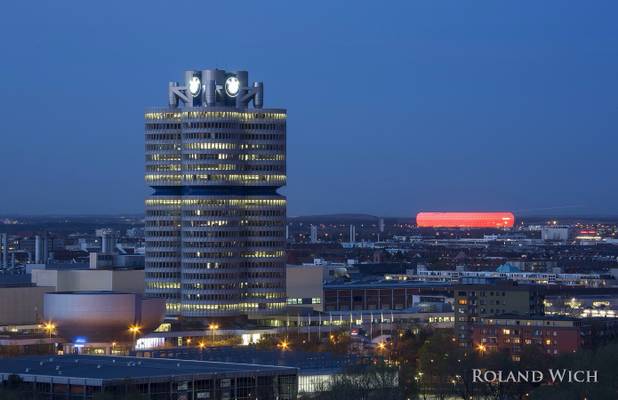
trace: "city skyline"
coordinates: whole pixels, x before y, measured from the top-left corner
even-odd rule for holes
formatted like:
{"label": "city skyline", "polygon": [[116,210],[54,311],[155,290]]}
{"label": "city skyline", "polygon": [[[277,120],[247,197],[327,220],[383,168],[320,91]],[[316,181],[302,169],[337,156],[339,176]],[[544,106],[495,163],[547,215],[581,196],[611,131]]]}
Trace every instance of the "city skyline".
{"label": "city skyline", "polygon": [[618,144],[617,3],[603,0],[591,4],[558,0],[510,3],[476,1],[308,2],[85,2],[66,0],[39,4],[11,2],[0,15],[0,118],[0,400],[161,400],[329,400],[338,399],[431,400],[618,399],[618,186],[614,182]]}
{"label": "city skyline", "polygon": [[[44,4],[30,11],[24,4],[9,4],[0,32],[14,40],[2,42],[0,49],[9,62],[3,63],[3,144],[0,148],[1,185],[8,189],[14,181],[25,183],[17,190],[4,190],[0,205],[1,214],[99,214],[140,213],[148,191],[142,184],[144,141],[140,113],[165,92],[153,82],[165,81],[179,70],[206,65],[252,71],[253,79],[268,82],[267,95],[271,105],[285,104],[289,111],[289,185],[281,193],[289,198],[289,215],[352,213],[412,217],[417,211],[512,211],[517,214],[536,213],[580,215],[618,215],[618,190],[611,182],[616,135],[615,95],[618,85],[615,75],[618,57],[611,49],[618,31],[612,19],[617,6],[609,2],[581,5],[552,2],[521,5],[471,4],[427,5],[396,3],[389,8],[367,6],[350,9],[337,5],[314,7],[277,3],[230,9],[220,5],[193,5],[192,12],[222,15],[209,22],[214,30],[235,26],[222,40],[200,40],[200,24],[186,24],[185,33],[168,23],[169,7],[150,3],[148,19],[140,18],[141,5],[126,4],[86,5],[70,2],[62,4]],[[9,15],[26,12],[37,29],[24,31]],[[259,37],[254,36],[256,20],[260,24]]]}

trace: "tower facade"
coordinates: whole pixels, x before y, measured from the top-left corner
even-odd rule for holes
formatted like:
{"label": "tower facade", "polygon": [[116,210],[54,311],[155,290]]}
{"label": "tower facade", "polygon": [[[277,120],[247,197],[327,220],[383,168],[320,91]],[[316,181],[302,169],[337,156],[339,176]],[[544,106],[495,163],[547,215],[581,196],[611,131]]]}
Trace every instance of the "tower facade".
{"label": "tower facade", "polygon": [[256,312],[280,311],[286,304],[285,283],[285,248],[286,198],[276,191],[286,183],[286,111],[282,109],[263,109],[263,84],[259,81],[250,86],[247,71],[230,72],[217,69],[185,71],[185,83],[171,82],[168,89],[168,107],[145,111],[146,170],[145,181],[154,191],[146,200],[146,293],[167,299],[167,315],[189,317],[236,316]]}

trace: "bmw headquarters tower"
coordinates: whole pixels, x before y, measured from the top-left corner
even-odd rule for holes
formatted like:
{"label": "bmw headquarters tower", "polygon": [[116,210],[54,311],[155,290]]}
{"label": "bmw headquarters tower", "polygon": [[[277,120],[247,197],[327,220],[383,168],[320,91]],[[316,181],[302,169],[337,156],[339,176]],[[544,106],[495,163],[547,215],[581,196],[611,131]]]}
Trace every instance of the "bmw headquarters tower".
{"label": "bmw headquarters tower", "polygon": [[212,317],[236,317],[254,313],[278,312],[285,307],[285,246],[286,198],[276,191],[286,183],[286,109],[263,109],[263,83],[258,81],[249,86],[248,72],[209,69],[186,71],[184,84],[170,82],[168,90],[168,107],[145,111],[145,180],[154,191],[146,200],[146,291],[149,295],[167,299],[167,316],[207,318]]}

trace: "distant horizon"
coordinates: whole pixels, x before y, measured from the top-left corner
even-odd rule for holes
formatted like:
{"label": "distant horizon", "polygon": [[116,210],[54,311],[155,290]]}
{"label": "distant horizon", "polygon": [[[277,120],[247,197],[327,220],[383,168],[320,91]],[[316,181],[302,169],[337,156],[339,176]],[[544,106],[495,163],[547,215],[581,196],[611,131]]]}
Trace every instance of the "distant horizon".
{"label": "distant horizon", "polygon": [[[128,217],[142,217],[146,214],[138,212],[129,212],[127,213],[44,213],[19,214],[15,213],[11,214],[0,214],[0,225],[2,225],[1,219],[16,218],[61,218],[65,217],[78,218],[101,217],[115,218]],[[400,215],[384,215],[369,213],[323,213],[313,214],[287,215],[287,219],[294,218],[340,217],[367,217],[397,219],[406,219],[410,218],[415,219],[419,211],[410,216]],[[557,214],[559,213],[551,214],[519,214],[513,212],[517,220],[524,218],[566,218],[570,219],[599,218],[614,218],[618,219],[618,214]],[[487,212],[506,211],[504,210],[440,210],[430,210],[433,212]]]}

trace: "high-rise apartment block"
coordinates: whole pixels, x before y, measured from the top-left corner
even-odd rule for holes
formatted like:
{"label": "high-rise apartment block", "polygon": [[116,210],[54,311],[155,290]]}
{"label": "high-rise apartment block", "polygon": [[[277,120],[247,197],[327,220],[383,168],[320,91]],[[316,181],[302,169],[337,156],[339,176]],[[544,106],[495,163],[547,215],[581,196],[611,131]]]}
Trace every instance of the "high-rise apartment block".
{"label": "high-rise apartment block", "polygon": [[145,180],[154,192],[146,199],[146,293],[167,299],[167,315],[189,317],[232,317],[254,312],[278,311],[286,305],[285,282],[285,246],[286,198],[276,191],[286,183],[286,110],[263,108],[263,84],[257,81],[250,86],[247,71],[230,72],[216,69],[186,71],[184,83],[171,82],[168,89],[168,106],[145,112],[146,162]]}
{"label": "high-rise apartment block", "polygon": [[544,314],[544,298],[542,287],[538,285],[520,285],[516,282],[503,280],[486,280],[486,282],[457,284],[454,289],[455,335],[461,347],[471,346],[474,326],[480,322],[482,318],[503,315],[530,316],[540,316]]}

